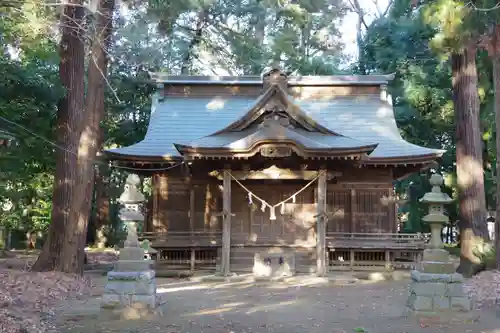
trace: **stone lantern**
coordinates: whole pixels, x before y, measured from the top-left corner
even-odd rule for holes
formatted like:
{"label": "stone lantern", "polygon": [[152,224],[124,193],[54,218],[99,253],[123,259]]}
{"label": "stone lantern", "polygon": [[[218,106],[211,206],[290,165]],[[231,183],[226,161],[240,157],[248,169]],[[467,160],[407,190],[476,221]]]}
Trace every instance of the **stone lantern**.
{"label": "stone lantern", "polygon": [[105,287],[103,298],[102,306],[109,308],[121,308],[131,306],[135,306],[137,304],[144,305],[150,308],[154,308],[156,303],[156,292],[155,271],[151,269],[152,261],[144,259],[144,250],[140,245],[137,234],[137,222],[144,222],[144,216],[140,210],[140,206],[145,200],[144,194],[140,193],[137,187],[140,181],[138,175],[129,175],[126,181],[124,191],[118,201],[125,206],[119,212],[120,219],[127,224],[127,237],[124,244],[124,248],[120,250],[119,259],[112,271],[108,273],[108,281]]}
{"label": "stone lantern", "polygon": [[444,247],[441,236],[441,231],[443,227],[450,219],[444,213],[444,205],[449,204],[454,200],[440,190],[443,183],[443,177],[437,174],[433,174],[430,178],[430,183],[432,186],[432,190],[424,195],[419,201],[422,203],[429,205],[429,213],[423,217],[423,221],[430,225],[431,233],[430,248],[435,249],[439,249]]}
{"label": "stone lantern", "polygon": [[431,231],[430,247],[424,250],[423,259],[411,273],[411,283],[407,302],[406,313],[426,317],[430,316],[442,321],[471,319],[464,314],[472,310],[472,302],[463,289],[463,276],[455,271],[455,265],[442,243],[441,232],[443,225],[447,223],[449,219],[444,213],[444,205],[452,202],[451,198],[440,190],[444,180],[441,175],[435,174],[429,179],[433,189],[418,201],[429,205],[429,213],[423,217],[423,221],[429,224]]}

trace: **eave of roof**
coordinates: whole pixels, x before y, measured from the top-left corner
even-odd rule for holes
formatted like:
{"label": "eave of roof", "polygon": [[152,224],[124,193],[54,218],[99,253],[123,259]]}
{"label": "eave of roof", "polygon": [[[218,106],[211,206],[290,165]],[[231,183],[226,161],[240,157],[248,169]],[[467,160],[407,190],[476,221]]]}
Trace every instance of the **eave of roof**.
{"label": "eave of roof", "polygon": [[[287,80],[288,86],[344,86],[367,85],[387,85],[390,81],[394,79],[394,74],[386,75],[361,75],[327,76],[289,76]],[[262,85],[263,81],[261,76],[170,76],[163,73],[151,73],[151,79],[158,84],[165,84],[174,85],[178,84],[191,85]]]}
{"label": "eave of roof", "polygon": [[368,144],[352,139],[340,136],[330,135],[317,136],[313,138],[309,136],[307,131],[303,130],[299,132],[293,129],[288,128],[273,120],[270,120],[256,128],[245,130],[241,132],[232,132],[219,134],[205,137],[188,144],[174,144],[178,151],[182,154],[196,154],[197,156],[218,154],[225,155],[237,154],[250,156],[256,153],[260,146],[267,144],[290,144],[297,148],[297,154],[304,156],[314,154],[338,156],[344,153],[348,155],[358,154],[361,155],[370,153],[376,148],[377,144]]}

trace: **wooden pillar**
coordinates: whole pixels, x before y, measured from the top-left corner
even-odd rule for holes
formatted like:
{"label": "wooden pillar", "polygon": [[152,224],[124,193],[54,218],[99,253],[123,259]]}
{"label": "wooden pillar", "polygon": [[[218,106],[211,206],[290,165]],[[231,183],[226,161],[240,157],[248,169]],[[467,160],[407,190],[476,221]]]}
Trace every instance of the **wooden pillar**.
{"label": "wooden pillar", "polygon": [[191,185],[190,190],[190,210],[189,215],[190,237],[192,243],[193,241],[193,234],[195,227],[195,190],[193,185]]}
{"label": "wooden pillar", "polygon": [[386,270],[390,270],[391,266],[391,253],[387,248],[385,251],[385,268]]}
{"label": "wooden pillar", "polygon": [[229,170],[224,170],[223,187],[223,217],[222,240],[221,263],[221,272],[223,276],[228,276],[230,273],[230,245],[231,223],[231,175]]}
{"label": "wooden pillar", "polygon": [[195,256],[194,239],[193,235],[195,223],[195,190],[193,185],[191,183],[190,192],[190,210],[189,215],[190,237],[191,254],[190,259],[190,270],[193,271],[195,270]]}
{"label": "wooden pillar", "polygon": [[153,176],[152,180],[153,192],[153,201],[152,206],[153,210],[152,215],[152,227],[150,231],[155,232],[168,232],[168,222],[167,207],[164,206],[168,199],[168,193],[169,189],[168,182],[168,178],[167,174],[162,173],[158,173]]}
{"label": "wooden pillar", "polygon": [[353,234],[355,231],[355,221],[356,201],[356,191],[353,187],[350,192],[350,206],[351,214],[350,218],[351,218],[350,224],[350,228],[351,238],[355,237],[354,236]]}
{"label": "wooden pillar", "polygon": [[191,247],[190,260],[190,270],[192,271],[196,270],[195,269],[196,251],[194,247]]}
{"label": "wooden pillar", "polygon": [[317,262],[317,276],[325,276],[326,274],[326,223],[328,220],[326,213],[326,201],[327,179],[327,175],[326,170],[322,169],[319,176],[318,180],[317,197],[317,227],[316,234],[317,238],[316,242]]}

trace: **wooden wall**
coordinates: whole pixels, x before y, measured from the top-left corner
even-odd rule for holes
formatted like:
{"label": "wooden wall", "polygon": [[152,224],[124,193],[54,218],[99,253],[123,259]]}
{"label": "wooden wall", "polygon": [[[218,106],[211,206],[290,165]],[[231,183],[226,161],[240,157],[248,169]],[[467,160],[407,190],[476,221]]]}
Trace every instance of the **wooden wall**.
{"label": "wooden wall", "polygon": [[[316,183],[295,197],[295,204],[291,201],[275,209],[276,220],[271,220],[269,206],[262,212],[259,200],[254,198],[249,202],[248,193],[235,182],[232,182],[232,211],[235,215],[232,219],[232,244],[279,244],[293,246],[315,246],[314,215],[316,214],[315,201]],[[164,174],[156,174],[153,178],[152,216],[147,229],[152,232],[179,231],[221,231],[221,218],[215,215],[221,211],[222,199],[221,183],[216,181],[209,183],[191,183],[182,178],[168,177]],[[389,205],[385,206],[381,203],[381,197],[392,195],[392,187],[391,183],[371,185],[342,183],[328,185],[327,196],[328,211],[333,214],[327,225],[327,233],[338,232],[374,233],[379,232],[396,232],[396,217],[394,206]],[[244,185],[256,195],[273,205],[289,197],[305,185],[304,181],[262,181],[244,181]]]}

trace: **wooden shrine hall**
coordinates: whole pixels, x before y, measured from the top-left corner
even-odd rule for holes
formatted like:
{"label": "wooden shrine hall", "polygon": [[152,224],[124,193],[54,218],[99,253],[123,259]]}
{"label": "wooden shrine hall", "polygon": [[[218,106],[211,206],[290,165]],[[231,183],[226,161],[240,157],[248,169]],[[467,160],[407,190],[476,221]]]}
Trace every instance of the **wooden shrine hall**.
{"label": "wooden shrine hall", "polygon": [[108,150],[105,155],[116,164],[142,170],[143,176],[152,176],[152,192],[141,237],[150,239],[159,254],[157,260],[171,267],[216,270],[223,274],[253,271],[259,257],[268,265],[290,261],[294,272],[323,275],[331,269],[362,269],[385,266],[409,265],[418,258],[425,246],[425,241],[420,235],[398,233],[397,209],[393,191],[393,182],[432,166],[445,151],[417,146],[402,139],[396,124],[391,98],[385,90],[391,75],[343,76],[288,76],[276,68],[258,76],[218,77],[152,75],[159,88],[153,97],[150,122],[144,140],[130,146]]}

